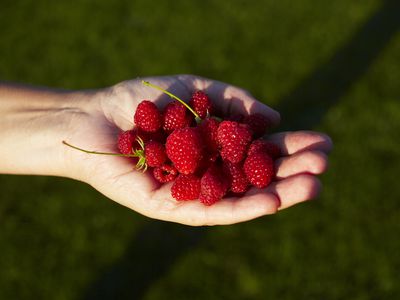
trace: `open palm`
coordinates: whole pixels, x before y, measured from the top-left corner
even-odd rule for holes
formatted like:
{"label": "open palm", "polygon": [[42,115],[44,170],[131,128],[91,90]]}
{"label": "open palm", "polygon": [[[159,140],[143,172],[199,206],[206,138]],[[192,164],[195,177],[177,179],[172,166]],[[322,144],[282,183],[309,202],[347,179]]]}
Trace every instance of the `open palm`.
{"label": "open palm", "polygon": [[[173,199],[170,193],[171,183],[162,185],[156,182],[149,172],[143,173],[134,169],[134,165],[130,158],[87,154],[66,147],[65,151],[70,171],[70,177],[86,182],[111,199],[148,217],[191,225],[206,225],[229,224],[245,221],[267,214],[271,214],[300,202],[314,198],[319,192],[320,184],[315,175],[325,171],[327,164],[326,153],[330,151],[332,145],[330,139],[326,135],[313,132],[298,131],[300,132],[285,132],[272,135],[268,138],[280,146],[285,156],[276,161],[276,180],[265,189],[252,188],[242,197],[225,198],[211,206],[205,206],[198,201],[185,201],[179,202]],[[157,90],[143,85],[139,79],[124,82],[105,90],[98,92],[99,96],[90,101],[82,112],[74,118],[74,132],[65,138],[68,142],[86,149],[105,152],[117,152],[116,139],[119,131],[131,129],[133,125],[133,116],[139,102],[145,99],[153,101],[160,107],[171,101],[169,97]],[[255,99],[245,90],[217,81],[190,75],[142,78],[161,87],[184,99],[188,99],[194,90],[202,90],[206,91],[219,111],[225,115],[240,113],[246,114],[257,112],[265,114],[276,126],[279,122],[279,114]]]}

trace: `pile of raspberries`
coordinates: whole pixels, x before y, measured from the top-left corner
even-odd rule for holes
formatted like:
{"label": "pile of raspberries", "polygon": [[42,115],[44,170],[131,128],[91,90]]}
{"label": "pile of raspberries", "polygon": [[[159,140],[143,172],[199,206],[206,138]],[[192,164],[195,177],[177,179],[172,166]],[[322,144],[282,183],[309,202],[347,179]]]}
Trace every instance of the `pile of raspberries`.
{"label": "pile of raspberries", "polygon": [[144,99],[138,106],[134,115],[134,128],[120,133],[118,137],[118,148],[120,153],[133,158],[138,169],[151,171],[155,179],[161,183],[173,182],[171,189],[171,196],[179,201],[194,200],[198,199],[205,205],[212,205],[218,201],[226,195],[242,195],[252,186],[259,188],[264,188],[269,185],[275,174],[274,169],[274,160],[282,155],[277,145],[259,138],[265,134],[271,123],[264,115],[257,113],[246,116],[240,115],[220,117],[215,116],[216,110],[207,94],[202,91],[195,91],[187,104],[177,97],[165,107],[162,111],[152,102]]}

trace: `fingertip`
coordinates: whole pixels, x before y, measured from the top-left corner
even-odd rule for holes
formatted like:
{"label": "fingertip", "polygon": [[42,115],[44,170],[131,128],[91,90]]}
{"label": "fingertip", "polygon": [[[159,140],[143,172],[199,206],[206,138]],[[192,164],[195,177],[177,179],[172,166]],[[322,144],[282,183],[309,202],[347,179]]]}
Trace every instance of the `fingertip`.
{"label": "fingertip", "polygon": [[315,150],[319,150],[328,153],[332,150],[333,146],[333,144],[332,140],[329,135],[325,133],[314,131],[305,131],[303,132],[308,134],[310,139],[314,141],[314,143],[313,147],[310,147],[310,149],[315,148]]}
{"label": "fingertip", "polygon": [[297,175],[295,179],[296,181],[297,189],[295,193],[297,195],[299,202],[311,200],[317,197],[321,191],[322,187],[320,180],[315,176],[310,174],[300,174],[302,175]]}
{"label": "fingertip", "polygon": [[318,158],[318,164],[316,164],[314,172],[314,174],[321,174],[325,172],[326,172],[329,167],[328,156],[324,152],[320,151],[314,151],[315,154]]}
{"label": "fingertip", "polygon": [[306,200],[313,200],[318,197],[322,190],[322,184],[320,180],[315,176],[305,174],[306,175],[304,175],[306,179],[303,179],[309,182],[308,183],[310,187],[308,196]]}
{"label": "fingertip", "polygon": [[333,147],[333,143],[332,138],[328,135],[324,133],[322,133],[320,134],[324,137],[326,144],[326,150],[324,150],[328,153],[330,153],[332,151]]}
{"label": "fingertip", "polygon": [[305,164],[309,166],[309,171],[310,173],[315,175],[320,174],[326,171],[328,166],[327,156],[324,152],[316,150],[314,151],[307,151],[303,153],[299,153],[299,156],[304,156]]}

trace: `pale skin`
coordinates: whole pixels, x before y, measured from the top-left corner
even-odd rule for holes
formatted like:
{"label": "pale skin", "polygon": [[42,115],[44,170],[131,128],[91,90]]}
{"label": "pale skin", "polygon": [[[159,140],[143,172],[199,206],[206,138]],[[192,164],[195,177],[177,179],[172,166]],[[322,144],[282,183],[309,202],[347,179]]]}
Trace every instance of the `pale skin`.
{"label": "pale skin", "polygon": [[0,166],[0,174],[48,175],[66,177],[86,182],[110,199],[148,217],[195,226],[232,224],[275,213],[281,210],[316,197],[320,191],[321,185],[316,175],[323,173],[327,167],[327,155],[333,146],[330,138],[325,134],[309,131],[285,132],[270,135],[268,138],[280,146],[285,156],[276,161],[276,180],[265,189],[252,188],[242,197],[226,198],[211,206],[205,206],[197,201],[185,201],[179,202],[173,199],[170,193],[171,183],[163,185],[158,184],[149,172],[143,173],[134,169],[131,158],[87,154],[68,147],[61,142],[64,140],[79,147],[90,150],[117,153],[116,138],[120,130],[127,130],[133,127],[133,115],[138,104],[145,99],[153,101],[161,108],[172,99],[157,90],[143,85],[141,81],[145,80],[162,87],[182,98],[187,100],[193,90],[203,90],[207,92],[220,111],[227,115],[237,113],[248,114],[254,112],[264,113],[276,126],[280,120],[279,113],[258,101],[248,92],[240,88],[224,83],[192,75],[178,75],[172,76],[143,78],[127,81],[105,89],[85,91],[65,91],[14,85],[0,82]]}

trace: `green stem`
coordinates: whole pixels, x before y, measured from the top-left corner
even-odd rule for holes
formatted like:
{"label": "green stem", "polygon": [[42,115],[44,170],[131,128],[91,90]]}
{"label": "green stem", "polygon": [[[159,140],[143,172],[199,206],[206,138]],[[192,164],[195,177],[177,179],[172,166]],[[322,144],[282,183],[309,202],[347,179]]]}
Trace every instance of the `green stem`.
{"label": "green stem", "polygon": [[62,141],[63,144],[77,150],[90,154],[108,155],[112,156],[129,157],[137,157],[133,154],[125,154],[113,153],[103,152],[91,151],[80,148],[76,146],[72,145],[65,141]]}
{"label": "green stem", "polygon": [[201,121],[201,119],[199,115],[185,102],[181,99],[175,95],[162,88],[147,81],[142,80],[142,83],[147,86],[149,86],[156,89],[161,91],[169,96],[174,99],[178,101],[186,107],[189,111],[193,113],[196,119],[196,122]]}

